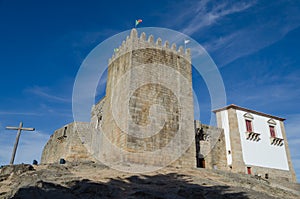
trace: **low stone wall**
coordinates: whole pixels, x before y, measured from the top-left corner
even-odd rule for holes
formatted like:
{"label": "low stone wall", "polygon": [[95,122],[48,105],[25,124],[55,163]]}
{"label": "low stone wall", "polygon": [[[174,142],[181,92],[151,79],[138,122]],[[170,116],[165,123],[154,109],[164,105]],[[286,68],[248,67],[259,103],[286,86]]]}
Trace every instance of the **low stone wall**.
{"label": "low stone wall", "polygon": [[195,121],[196,141],[196,147],[197,155],[199,159],[203,158],[205,161],[205,168],[211,169],[215,169],[228,170],[226,155],[225,140],[223,129],[203,124],[202,125],[199,121]]}
{"label": "low stone wall", "polygon": [[84,140],[80,139],[78,131],[84,131],[85,135],[89,133],[89,123],[79,122],[75,122],[66,125],[63,127],[55,131],[45,146],[42,154],[41,163],[53,163],[58,162],[62,158],[68,161],[85,161],[90,160],[94,161],[94,158],[90,154],[87,149],[84,145]]}
{"label": "low stone wall", "polygon": [[251,175],[253,175],[260,176],[261,178],[273,180],[283,181],[287,181],[294,182],[294,179],[290,171],[286,170],[282,170],[270,168],[256,166],[250,165],[246,165],[245,172],[245,173],[247,172],[246,169],[247,167],[251,167]]}

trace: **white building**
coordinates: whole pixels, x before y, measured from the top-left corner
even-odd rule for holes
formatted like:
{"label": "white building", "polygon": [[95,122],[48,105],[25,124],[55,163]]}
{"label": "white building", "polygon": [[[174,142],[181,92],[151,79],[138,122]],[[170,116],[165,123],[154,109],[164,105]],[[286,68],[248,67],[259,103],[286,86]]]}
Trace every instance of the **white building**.
{"label": "white building", "polygon": [[266,178],[277,178],[286,179],[292,181],[296,181],[295,173],[291,161],[289,149],[283,122],[286,119],[240,107],[233,104],[214,111],[217,117],[217,126],[224,129],[226,147],[227,165],[233,172],[246,173],[256,175],[260,175]]}

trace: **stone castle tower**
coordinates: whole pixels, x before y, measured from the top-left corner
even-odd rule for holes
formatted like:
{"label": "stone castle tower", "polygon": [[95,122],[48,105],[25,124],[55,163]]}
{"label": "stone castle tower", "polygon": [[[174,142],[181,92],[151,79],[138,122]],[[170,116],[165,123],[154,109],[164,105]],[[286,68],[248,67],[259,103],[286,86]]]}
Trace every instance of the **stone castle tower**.
{"label": "stone castle tower", "polygon": [[[194,113],[192,87],[192,79],[190,49],[185,50],[182,46],[177,49],[176,44],[170,45],[167,40],[162,45],[162,41],[159,37],[154,42],[154,38],[151,34],[147,39],[145,33],[141,33],[138,37],[137,29],[133,29],[130,34],[118,49],[109,61],[106,91],[105,97],[92,107],[91,121],[86,130],[82,127],[88,124],[78,123],[73,125],[82,143],[78,143],[77,146],[84,145],[88,153],[92,154],[93,158],[110,165],[119,165],[124,163],[150,165],[156,167],[166,166],[175,161],[177,165],[187,165],[194,167],[196,163],[196,153],[194,139]],[[52,158],[43,153],[42,162]],[[54,143],[50,144],[48,143],[44,150],[51,150]],[[187,151],[191,153],[180,158]],[[62,156],[67,155],[62,148]],[[183,161],[185,156],[190,161]],[[64,131],[69,127],[65,127]]]}
{"label": "stone castle tower", "polygon": [[92,125],[100,131],[106,139],[100,146],[105,148],[99,149],[98,158],[111,163],[116,163],[120,161],[135,163],[142,163],[148,165],[162,166],[171,162],[179,158],[188,148],[192,144],[192,140],[194,136],[193,117],[193,103],[191,66],[189,50],[185,51],[181,46],[177,51],[175,43],[170,48],[167,40],[163,46],[161,38],[158,38],[155,43],[152,34],[146,40],[146,34],[142,32],[139,38],[137,32],[134,28],[131,33],[118,49],[118,50],[109,61],[107,82],[106,89],[106,96],[93,108],[92,115]]}

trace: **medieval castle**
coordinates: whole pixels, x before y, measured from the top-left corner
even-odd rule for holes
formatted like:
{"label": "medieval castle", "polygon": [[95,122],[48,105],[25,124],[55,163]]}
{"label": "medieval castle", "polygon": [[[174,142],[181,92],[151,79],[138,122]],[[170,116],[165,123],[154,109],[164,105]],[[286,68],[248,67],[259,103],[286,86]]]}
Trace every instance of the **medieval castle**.
{"label": "medieval castle", "polygon": [[159,37],[155,43],[152,35],[147,38],[145,32],[138,36],[137,30],[133,29],[131,33],[118,49],[109,61],[106,91],[106,96],[92,107],[90,122],[73,122],[55,131],[44,148],[41,163],[48,163],[58,162],[62,158],[68,161],[101,161],[118,169],[127,164],[141,165],[134,168],[138,171],[147,170],[147,165],[156,168],[164,166],[189,167],[197,167],[222,170],[253,175],[259,175],[264,178],[285,180],[296,182],[296,177],[292,164],[284,126],[285,119],[234,105],[230,105],[213,111],[216,115],[217,121],[217,127],[206,125],[194,119],[194,108],[193,103],[191,57],[189,49],[177,48],[175,44],[170,46],[167,41],[163,44]]}

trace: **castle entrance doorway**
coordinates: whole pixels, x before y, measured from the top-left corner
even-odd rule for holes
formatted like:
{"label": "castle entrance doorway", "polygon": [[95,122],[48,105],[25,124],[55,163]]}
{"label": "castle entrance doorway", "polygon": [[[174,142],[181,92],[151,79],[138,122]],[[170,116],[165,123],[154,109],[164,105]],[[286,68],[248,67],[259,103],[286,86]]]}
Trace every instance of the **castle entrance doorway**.
{"label": "castle entrance doorway", "polygon": [[205,159],[203,158],[197,158],[197,167],[200,168],[205,168]]}

